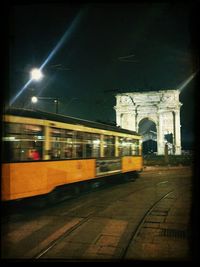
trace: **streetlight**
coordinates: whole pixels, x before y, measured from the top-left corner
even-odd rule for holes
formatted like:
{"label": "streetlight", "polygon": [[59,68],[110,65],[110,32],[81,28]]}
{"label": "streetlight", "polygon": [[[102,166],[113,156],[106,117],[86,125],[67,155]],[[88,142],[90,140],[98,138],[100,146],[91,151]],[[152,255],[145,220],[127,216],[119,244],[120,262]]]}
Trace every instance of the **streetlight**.
{"label": "streetlight", "polygon": [[32,104],[33,103],[37,103],[38,102],[38,98],[35,96],[34,95],[31,99]]}
{"label": "streetlight", "polygon": [[54,101],[56,108],[56,115],[58,112],[58,106],[59,102],[58,99],[54,99]]}
{"label": "streetlight", "polygon": [[38,97],[34,96],[31,98],[31,102],[34,104],[37,103],[39,99],[42,100],[53,100],[54,104],[55,102],[56,113],[57,115],[58,111],[59,99],[58,98],[48,97]]}
{"label": "streetlight", "polygon": [[31,70],[30,75],[32,80],[38,81],[42,79],[43,78],[43,74],[41,70],[36,68],[35,68]]}
{"label": "streetlight", "polygon": [[[43,77],[44,76],[42,72],[39,68],[34,68],[32,69],[31,69],[29,73],[30,75],[30,79],[28,83],[27,84],[27,91],[24,97],[24,99],[23,108],[24,108],[29,105],[29,101],[31,97],[33,97],[35,90],[34,86],[32,86],[30,87],[31,82],[40,82],[40,81]],[[36,103],[37,101],[37,99],[36,98],[32,98],[34,99],[30,101],[33,103]],[[28,87],[29,85],[29,89]]]}

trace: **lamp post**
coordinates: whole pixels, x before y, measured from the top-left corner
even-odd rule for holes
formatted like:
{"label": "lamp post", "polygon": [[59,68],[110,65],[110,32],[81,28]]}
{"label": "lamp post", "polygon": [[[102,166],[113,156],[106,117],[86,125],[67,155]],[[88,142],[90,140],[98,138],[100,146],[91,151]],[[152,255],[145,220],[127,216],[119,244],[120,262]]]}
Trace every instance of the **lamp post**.
{"label": "lamp post", "polygon": [[58,110],[59,100],[58,98],[48,97],[38,97],[34,96],[31,98],[31,102],[34,104],[35,104],[39,101],[37,100],[48,100],[46,101],[50,100],[54,100],[53,101],[55,104],[55,113],[58,114]]}
{"label": "lamp post", "polygon": [[[29,84],[31,84],[31,82],[37,83],[41,81],[44,76],[42,72],[39,68],[35,68],[31,69],[29,73],[30,77]],[[29,86],[29,88],[27,88],[26,93],[24,97],[23,106],[23,108],[28,107],[30,104],[30,98],[32,98],[35,93],[36,89],[34,85]],[[31,100],[32,103],[36,103],[38,101],[35,99],[33,99],[33,101]]]}
{"label": "lamp post", "polygon": [[58,112],[58,106],[59,102],[57,98],[55,99],[54,100],[54,101],[56,109],[56,115]]}
{"label": "lamp post", "polygon": [[[53,100],[53,101],[55,105],[55,111],[57,115],[58,111],[58,108],[59,102],[58,98],[48,97],[40,97],[32,96],[31,99],[32,104],[36,104],[38,101],[39,100]],[[43,77],[44,76],[41,70],[37,68],[35,68],[31,70],[30,74],[31,80],[38,81],[40,81]]]}

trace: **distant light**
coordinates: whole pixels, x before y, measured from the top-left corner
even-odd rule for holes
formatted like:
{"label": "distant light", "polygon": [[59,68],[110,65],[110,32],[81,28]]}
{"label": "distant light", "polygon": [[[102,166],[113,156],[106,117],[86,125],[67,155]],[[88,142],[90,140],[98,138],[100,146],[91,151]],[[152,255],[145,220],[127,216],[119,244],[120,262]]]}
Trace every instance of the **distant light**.
{"label": "distant light", "polygon": [[33,96],[31,99],[32,104],[33,103],[37,103],[38,99],[37,97]]}
{"label": "distant light", "polygon": [[34,68],[33,70],[32,68],[30,75],[31,73],[31,79],[34,80],[38,81],[42,79],[43,75],[43,74],[40,69]]}

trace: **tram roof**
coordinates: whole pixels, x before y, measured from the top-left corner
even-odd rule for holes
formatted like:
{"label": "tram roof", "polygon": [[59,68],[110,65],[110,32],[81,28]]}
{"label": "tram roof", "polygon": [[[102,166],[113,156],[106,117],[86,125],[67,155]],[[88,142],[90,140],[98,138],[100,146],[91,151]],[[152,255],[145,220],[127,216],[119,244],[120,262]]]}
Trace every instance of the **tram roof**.
{"label": "tram roof", "polygon": [[29,109],[15,108],[10,108],[3,112],[7,115],[12,115],[26,117],[48,120],[66,123],[73,124],[81,125],[89,127],[101,129],[113,131],[135,135],[140,136],[137,132],[121,128],[121,127],[114,126],[107,124],[91,121],[73,117],[68,116],[59,114],[52,113],[34,109],[33,110]]}

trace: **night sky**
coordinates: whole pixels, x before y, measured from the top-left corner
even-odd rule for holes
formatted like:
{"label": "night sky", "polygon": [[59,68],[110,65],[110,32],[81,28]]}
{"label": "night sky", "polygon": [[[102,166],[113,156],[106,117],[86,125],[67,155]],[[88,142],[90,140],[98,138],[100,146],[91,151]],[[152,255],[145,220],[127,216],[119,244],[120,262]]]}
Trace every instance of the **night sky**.
{"label": "night sky", "polygon": [[[30,78],[29,73],[32,67],[41,67],[51,53],[52,56],[46,63],[43,69],[44,77],[42,81],[31,83],[15,101],[14,106],[26,106],[30,95],[60,98],[59,113],[89,120],[111,122],[115,122],[115,95],[119,92],[139,92],[166,89],[175,89],[193,73],[197,70],[196,57],[192,25],[193,5],[184,3],[177,3],[109,4],[53,4],[42,4],[12,5],[9,9],[10,14],[9,18],[9,90],[6,90],[6,103],[12,99],[20,91]],[[183,104],[181,109],[182,141],[184,146],[192,143],[193,137],[194,107],[195,78],[183,90],[180,96],[180,100]],[[53,112],[54,108],[53,104],[41,100],[36,106],[41,109]]]}

